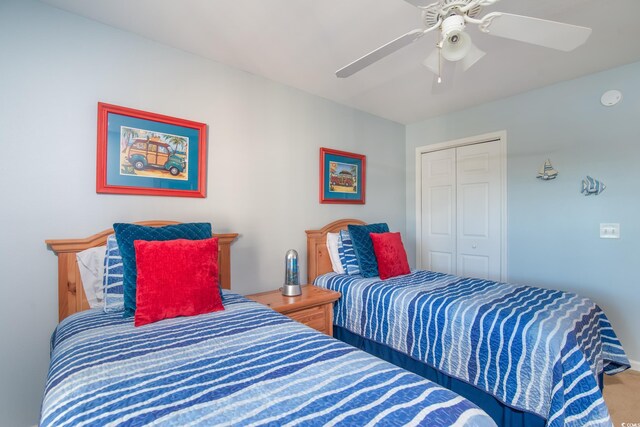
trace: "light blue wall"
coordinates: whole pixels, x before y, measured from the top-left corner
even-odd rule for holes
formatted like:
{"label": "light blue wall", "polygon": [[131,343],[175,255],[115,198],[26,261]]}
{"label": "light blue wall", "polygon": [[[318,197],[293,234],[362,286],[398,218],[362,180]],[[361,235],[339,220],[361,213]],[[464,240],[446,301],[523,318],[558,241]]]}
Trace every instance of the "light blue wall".
{"label": "light blue wall", "polygon": [[[640,258],[640,62],[625,66],[407,126],[406,133],[407,248],[411,261],[415,260],[415,148],[421,146],[501,130],[507,130],[508,162],[508,276],[510,281],[577,292],[593,299],[604,309],[617,331],[630,358],[640,360],[640,282],[637,269]],[[587,174],[602,180],[608,187],[599,197],[585,197],[580,194],[582,178]],[[598,238],[600,222],[617,222],[621,224],[621,240],[606,240]],[[535,178],[538,168],[549,157],[560,175],[555,181],[543,182]],[[620,89],[624,95],[623,101],[615,107],[605,108],[600,103],[600,94],[609,89]]]}
{"label": "light blue wall", "polygon": [[[242,233],[232,249],[232,286],[242,293],[276,288],[282,281],[282,258],[287,248],[296,248],[304,254],[305,229],[318,227],[336,218],[355,217],[368,221],[388,220],[392,229],[404,230],[409,257],[414,258],[414,147],[501,129],[509,131],[509,271],[513,280],[575,290],[594,298],[607,310],[632,357],[640,360],[640,345],[634,332],[638,325],[638,281],[631,270],[640,252],[631,245],[638,242],[638,170],[640,106],[638,102],[640,63],[410,126],[405,127],[127,33],[27,0],[1,0],[0,5],[0,143],[4,161],[1,169],[0,268],[2,272],[0,324],[0,425],[25,426],[36,424],[48,360],[48,338],[57,321],[56,257],[43,246],[46,238],[83,237],[115,222],[156,218],[213,222],[216,231]],[[103,101],[209,123],[208,199],[186,199],[95,194],[96,102]],[[366,154],[368,167],[367,205],[361,206],[318,205],[318,150],[321,145]],[[610,187],[596,199],[578,195],[580,178],[590,172]],[[540,183],[532,177],[548,155],[562,174],[554,183]],[[604,241],[597,239],[598,222],[622,222],[622,240]],[[612,86],[624,91],[626,100],[615,108],[605,109],[597,104],[601,93]]]}
{"label": "light blue wall", "polygon": [[[56,256],[45,248],[44,239],[83,237],[109,227],[115,221],[166,219],[185,221],[212,221],[216,231],[241,233],[232,247],[232,287],[241,293],[275,289],[282,284],[285,250],[296,247],[302,257],[301,274],[305,277],[306,229],[316,228],[338,218],[355,217],[370,221],[388,220],[394,229],[405,229],[404,126],[366,114],[247,73],[87,20],[30,0],[0,0],[0,146],[3,160],[0,169],[1,220],[0,225],[0,269],[2,273],[0,323],[0,426],[31,426],[37,422],[48,361],[49,336],[57,322]],[[207,199],[101,195],[95,194],[96,122],[98,100],[207,123],[209,127]],[[367,205],[320,205],[318,201],[318,159],[320,146],[367,154]]]}

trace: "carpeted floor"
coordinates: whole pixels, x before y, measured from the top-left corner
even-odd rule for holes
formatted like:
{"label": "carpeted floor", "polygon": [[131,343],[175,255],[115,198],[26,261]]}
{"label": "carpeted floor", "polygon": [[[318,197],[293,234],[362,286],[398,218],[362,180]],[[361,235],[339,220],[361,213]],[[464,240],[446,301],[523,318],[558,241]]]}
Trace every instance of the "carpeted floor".
{"label": "carpeted floor", "polygon": [[640,371],[628,370],[622,373],[612,376],[605,375],[605,379],[604,398],[609,409],[613,423],[615,427],[624,427],[625,423],[627,427],[640,426]]}

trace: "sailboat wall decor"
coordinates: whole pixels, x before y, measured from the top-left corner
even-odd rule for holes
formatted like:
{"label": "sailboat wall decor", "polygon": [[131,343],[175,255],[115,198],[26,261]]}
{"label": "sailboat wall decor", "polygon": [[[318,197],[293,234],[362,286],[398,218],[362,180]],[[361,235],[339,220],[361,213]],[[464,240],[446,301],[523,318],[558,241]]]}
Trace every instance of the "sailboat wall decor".
{"label": "sailboat wall decor", "polygon": [[550,159],[547,159],[544,164],[539,170],[537,177],[538,179],[547,180],[551,180],[556,178],[558,174],[558,171],[553,168],[551,164]]}

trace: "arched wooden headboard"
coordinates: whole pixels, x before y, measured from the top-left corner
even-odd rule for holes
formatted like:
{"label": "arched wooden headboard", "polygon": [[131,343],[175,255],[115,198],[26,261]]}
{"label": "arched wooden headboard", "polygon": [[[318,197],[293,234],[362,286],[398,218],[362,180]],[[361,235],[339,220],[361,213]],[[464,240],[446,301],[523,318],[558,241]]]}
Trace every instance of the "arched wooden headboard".
{"label": "arched wooden headboard", "polygon": [[[89,237],[78,239],[46,240],[45,242],[54,252],[58,257],[58,292],[59,322],[73,313],[85,310],[90,308],[85,295],[76,259],[77,253],[90,248],[105,245],[108,236],[114,233],[112,227]],[[231,288],[230,273],[230,245],[239,234],[233,233],[226,234],[212,234],[219,239],[219,255],[218,259],[220,286],[226,290]],[[176,224],[180,222],[155,220],[134,223],[140,225],[157,227]]]}
{"label": "arched wooden headboard", "polygon": [[317,276],[333,271],[326,244],[326,235],[331,232],[334,233],[347,228],[348,225],[362,225],[367,224],[360,220],[354,219],[341,219],[326,225],[318,230],[307,230],[307,261],[308,283],[311,285]]}

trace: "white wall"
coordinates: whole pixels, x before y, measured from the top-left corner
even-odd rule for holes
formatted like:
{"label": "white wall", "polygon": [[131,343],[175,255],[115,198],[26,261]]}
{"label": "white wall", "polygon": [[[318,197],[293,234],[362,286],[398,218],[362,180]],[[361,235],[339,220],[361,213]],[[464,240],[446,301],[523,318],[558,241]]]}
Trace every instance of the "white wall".
{"label": "white wall", "polygon": [[[296,247],[303,259],[301,277],[306,277],[306,229],[317,228],[337,218],[354,217],[369,221],[388,221],[392,229],[405,231],[404,126],[387,121],[175,49],[67,13],[33,1],[0,1],[0,145],[3,156],[0,184],[2,203],[0,233],[3,308],[0,313],[0,424],[16,426],[36,424],[48,362],[49,336],[57,322],[56,256],[45,248],[44,239],[82,237],[110,227],[113,222],[158,219],[212,222],[217,232],[240,232],[240,237],[232,247],[232,287],[242,293],[274,289],[282,284],[285,250]],[[204,199],[103,195],[95,194],[96,122],[98,100],[209,124],[208,197]],[[367,205],[320,205],[318,201],[318,159],[320,146],[367,154]]]}
{"label": "white wall", "polygon": [[[507,130],[508,174],[508,281],[576,292],[592,299],[604,309],[630,358],[640,362],[640,318],[637,314],[640,303],[637,268],[640,251],[640,193],[637,188],[640,181],[640,66],[639,62],[476,107],[407,126],[407,229],[406,244],[411,261],[415,261],[415,149],[420,146],[502,130]],[[581,195],[581,180],[588,174],[603,181],[608,187],[599,197]],[[599,223],[621,223],[621,240],[599,239]],[[558,179],[546,182],[536,179],[537,171],[548,157],[559,172]],[[624,100],[614,107],[606,108],[600,104],[601,93],[614,88],[623,91]]]}

